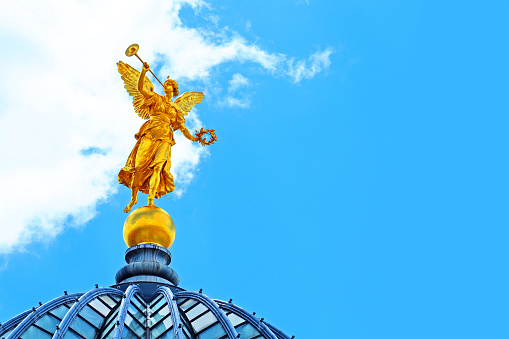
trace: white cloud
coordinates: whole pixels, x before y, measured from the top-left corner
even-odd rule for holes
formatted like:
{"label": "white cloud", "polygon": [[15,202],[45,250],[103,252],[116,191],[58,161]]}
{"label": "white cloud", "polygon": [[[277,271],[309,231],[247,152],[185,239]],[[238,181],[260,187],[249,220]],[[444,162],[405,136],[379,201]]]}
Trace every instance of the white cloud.
{"label": "white cloud", "polygon": [[288,61],[289,70],[288,68],[288,75],[293,78],[295,83],[299,82],[304,78],[308,79],[313,77],[317,74],[327,69],[330,65],[330,55],[335,51],[329,47],[323,51],[312,54],[309,58],[307,62],[303,60],[297,61],[296,62],[293,58]]}
{"label": "white cloud", "polygon": [[236,98],[231,96],[227,96],[224,100],[220,102],[220,104],[225,105],[232,108],[248,108],[250,105],[250,100],[246,98]]}
{"label": "white cloud", "polygon": [[[0,216],[10,224],[1,224],[0,254],[22,249],[32,241],[46,241],[56,236],[64,227],[82,225],[94,217],[97,205],[117,191],[116,176],[135,142],[133,137],[142,122],[133,111],[131,100],[124,91],[115,63],[120,59],[139,68],[139,61],[123,56],[124,49],[133,42],[141,44],[139,55],[152,65],[155,61],[163,63],[160,75],[170,74],[177,80],[207,80],[216,66],[226,62],[252,62],[273,74],[290,76],[295,82],[311,77],[330,65],[328,50],[310,57],[310,64],[288,59],[285,55],[268,52],[225,28],[212,32],[183,26],[178,14],[182,5],[190,5],[198,11],[205,11],[211,6],[200,0],[146,1],[141,7],[138,1],[31,0],[5,3],[0,12],[0,41],[3,51],[0,55],[0,61],[4,68],[0,85],[0,160],[0,185],[4,193],[0,196]],[[179,196],[192,180],[195,171],[208,150],[185,139],[177,131],[176,144],[172,149],[172,168]],[[202,126],[195,112],[187,119],[191,131]],[[228,105],[242,107],[249,104],[233,97]],[[231,86],[243,86],[242,79],[233,77]]]}
{"label": "white cloud", "polygon": [[245,94],[241,95],[241,97],[235,97],[233,96],[235,92],[244,87],[248,87],[250,84],[248,79],[239,73],[235,73],[232,78],[229,82],[228,94],[223,100],[219,102],[221,105],[225,105],[232,108],[247,108],[250,106],[250,102],[249,97]]}
{"label": "white cloud", "polygon": [[228,91],[230,92],[234,92],[240,88],[245,87],[249,85],[249,80],[243,76],[239,73],[235,73],[232,77],[232,78],[229,82],[229,87]]}

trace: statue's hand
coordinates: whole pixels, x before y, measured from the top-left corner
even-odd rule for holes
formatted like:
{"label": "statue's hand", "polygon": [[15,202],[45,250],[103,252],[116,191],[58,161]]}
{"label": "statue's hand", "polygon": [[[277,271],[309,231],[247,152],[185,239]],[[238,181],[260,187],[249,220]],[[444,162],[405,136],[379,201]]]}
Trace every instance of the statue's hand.
{"label": "statue's hand", "polygon": [[149,64],[146,62],[144,62],[143,65],[143,71],[145,71],[145,72],[149,70],[150,68]]}
{"label": "statue's hand", "polygon": [[192,141],[197,142],[203,143],[203,139],[201,135],[199,135],[193,138],[195,139]]}

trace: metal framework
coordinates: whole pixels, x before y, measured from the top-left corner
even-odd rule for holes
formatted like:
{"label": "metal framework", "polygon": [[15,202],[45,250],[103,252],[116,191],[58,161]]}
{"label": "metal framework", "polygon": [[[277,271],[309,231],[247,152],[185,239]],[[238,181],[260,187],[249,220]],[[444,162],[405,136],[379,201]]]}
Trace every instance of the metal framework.
{"label": "metal framework", "polygon": [[60,323],[59,327],[51,339],[62,339],[65,335],[69,327],[73,322],[77,316],[80,311],[90,302],[94,299],[103,295],[111,294],[122,297],[125,294],[121,290],[113,288],[107,287],[93,289],[82,295],[76,303],[72,307],[67,313]]}
{"label": "metal framework", "polygon": [[233,304],[218,300],[214,300],[220,308],[233,313],[245,320],[260,332],[265,338],[270,339],[278,339],[272,332],[264,323],[264,322],[259,319],[253,315],[247,312],[243,309]]}
{"label": "metal framework", "polygon": [[4,324],[0,326],[0,337],[14,328],[29,314],[34,311],[31,309],[26,311],[22,313],[9,320]]}
{"label": "metal framework", "polygon": [[62,296],[58,298],[52,300],[35,309],[19,323],[16,327],[10,334],[6,339],[16,339],[22,336],[25,331],[33,324],[42,317],[46,315],[46,313],[65,303],[78,300],[83,294],[79,293],[74,293],[76,294],[71,294]]}
{"label": "metal framework", "polygon": [[291,339],[290,337],[285,334],[280,330],[274,326],[270,324],[265,322],[264,324],[280,339]]}
{"label": "metal framework", "polygon": [[174,295],[178,298],[188,298],[196,300],[200,302],[206,306],[218,320],[227,334],[229,339],[234,339],[238,338],[238,334],[236,330],[230,321],[224,313],[220,309],[216,303],[211,299],[201,293],[183,291],[185,292],[179,292]]}
{"label": "metal framework", "polygon": [[131,299],[135,293],[142,293],[137,285],[130,285],[123,296],[117,318],[116,320],[117,322],[113,337],[115,339],[120,339],[123,330],[125,325],[125,320],[128,308],[130,304]]}
{"label": "metal framework", "polygon": [[[142,282],[137,284],[110,287],[96,288],[84,294],[78,293],[61,296],[38,307],[26,311],[0,325],[0,338],[12,339],[48,337],[54,339],[62,339],[69,336],[82,339],[97,338],[123,339],[121,337],[166,339],[207,338],[234,339],[245,336],[255,339],[292,339],[277,328],[230,302],[211,299],[200,292],[179,291],[168,285],[157,285],[153,283]],[[143,327],[144,333],[140,333]]]}
{"label": "metal framework", "polygon": [[180,321],[178,305],[176,303],[174,295],[170,288],[164,286],[160,286],[156,291],[155,295],[162,294],[166,301],[170,310],[170,315],[172,319],[173,325],[173,331],[175,339],[183,339],[185,338],[182,332],[182,325]]}
{"label": "metal framework", "polygon": [[116,317],[115,313],[118,312],[118,308],[120,307],[120,303],[119,303],[115,306],[114,306],[104,318],[104,320],[98,332],[97,338],[103,338],[113,331],[115,327],[113,326],[110,330],[106,331],[108,326],[113,322],[114,322]]}

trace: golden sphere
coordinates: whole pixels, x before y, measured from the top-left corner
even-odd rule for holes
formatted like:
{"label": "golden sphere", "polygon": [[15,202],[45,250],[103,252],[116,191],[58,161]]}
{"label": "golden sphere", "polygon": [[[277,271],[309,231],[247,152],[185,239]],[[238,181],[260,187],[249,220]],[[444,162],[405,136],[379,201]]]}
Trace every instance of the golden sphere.
{"label": "golden sphere", "polygon": [[160,245],[166,248],[170,248],[175,238],[175,226],[173,220],[167,212],[160,208],[153,206],[143,206],[133,211],[127,218],[124,224],[123,233],[124,241],[128,247],[143,243],[152,243]]}

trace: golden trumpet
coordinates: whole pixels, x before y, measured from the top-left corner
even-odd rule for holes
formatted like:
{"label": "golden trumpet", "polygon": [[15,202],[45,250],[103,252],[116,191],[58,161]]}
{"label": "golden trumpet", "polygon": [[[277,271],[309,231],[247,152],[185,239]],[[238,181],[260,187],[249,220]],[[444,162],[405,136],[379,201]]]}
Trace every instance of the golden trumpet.
{"label": "golden trumpet", "polygon": [[[139,45],[137,44],[132,44],[127,48],[125,53],[126,55],[126,56],[130,57],[133,55],[134,55],[139,59],[142,64],[145,64],[145,62],[139,57],[137,53],[139,49]],[[149,69],[150,72],[160,84],[164,87],[163,83],[162,83],[152,71],[153,70]]]}

